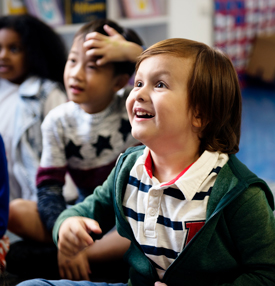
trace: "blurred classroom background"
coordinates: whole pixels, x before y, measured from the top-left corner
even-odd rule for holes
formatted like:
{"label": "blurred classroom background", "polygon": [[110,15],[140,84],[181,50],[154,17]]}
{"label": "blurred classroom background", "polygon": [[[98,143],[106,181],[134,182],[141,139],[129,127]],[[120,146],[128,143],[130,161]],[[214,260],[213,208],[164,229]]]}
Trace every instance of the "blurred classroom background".
{"label": "blurred classroom background", "polygon": [[243,103],[243,110],[242,133],[239,153],[237,155],[253,172],[267,181],[275,193],[275,0],[140,0],[0,0],[0,14],[24,13],[28,12],[40,18],[55,28],[57,32],[61,34],[69,49],[74,34],[82,24],[95,18],[107,17],[116,21],[122,25],[136,30],[144,40],[146,47],[165,38],[181,37],[200,41],[220,49],[229,55],[238,73],[242,89]]}

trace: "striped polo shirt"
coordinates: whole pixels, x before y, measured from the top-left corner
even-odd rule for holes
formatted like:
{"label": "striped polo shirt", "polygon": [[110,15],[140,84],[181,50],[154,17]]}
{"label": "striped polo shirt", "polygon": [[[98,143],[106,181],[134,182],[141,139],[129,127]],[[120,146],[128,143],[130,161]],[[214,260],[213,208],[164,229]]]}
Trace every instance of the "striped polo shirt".
{"label": "striped polo shirt", "polygon": [[205,223],[208,199],[217,176],[221,168],[225,165],[229,158],[227,154],[205,151],[197,161],[184,170],[175,178],[169,182],[160,183],[152,174],[152,163],[149,148],[146,147],[142,156],[137,160],[130,173],[129,179],[123,201],[124,212],[130,224],[136,239],[146,255],[157,270],[160,279],[162,278],[166,270],[169,266],[177,257],[183,249]]}

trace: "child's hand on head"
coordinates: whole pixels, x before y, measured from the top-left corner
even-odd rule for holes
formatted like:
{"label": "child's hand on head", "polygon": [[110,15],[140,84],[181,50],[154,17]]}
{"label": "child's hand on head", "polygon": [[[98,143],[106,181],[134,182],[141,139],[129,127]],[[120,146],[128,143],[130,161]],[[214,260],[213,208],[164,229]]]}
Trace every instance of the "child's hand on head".
{"label": "child's hand on head", "polygon": [[137,58],[143,50],[141,46],[135,43],[125,40],[125,38],[114,29],[107,25],[105,25],[104,28],[106,32],[109,36],[106,36],[97,32],[94,32],[87,34],[86,39],[84,46],[87,50],[86,55],[90,57],[97,57],[99,58],[96,62],[97,65],[103,65],[109,62],[116,61],[130,61],[135,62]]}
{"label": "child's hand on head", "polygon": [[92,237],[88,234],[92,232],[99,235],[102,231],[98,224],[95,220],[83,217],[70,217],[63,222],[60,227],[59,232],[58,248],[64,255],[71,256],[76,255],[80,251],[94,242]]}

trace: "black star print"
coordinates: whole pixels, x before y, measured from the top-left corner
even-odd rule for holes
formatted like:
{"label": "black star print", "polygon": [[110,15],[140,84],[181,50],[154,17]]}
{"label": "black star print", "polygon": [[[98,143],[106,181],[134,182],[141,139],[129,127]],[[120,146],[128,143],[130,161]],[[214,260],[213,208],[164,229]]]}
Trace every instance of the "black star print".
{"label": "black star print", "polygon": [[113,149],[111,145],[110,144],[110,140],[111,136],[105,137],[104,137],[100,135],[99,134],[97,143],[91,145],[93,146],[97,149],[96,153],[98,157],[103,150],[104,149],[111,149],[111,150]]}
{"label": "black star print", "polygon": [[73,156],[76,157],[81,158],[79,159],[84,159],[80,153],[80,148],[82,147],[81,145],[77,146],[73,143],[74,142],[70,140],[68,144],[65,147],[65,154],[67,159],[68,159]]}
{"label": "black star print", "polygon": [[119,130],[118,130],[123,136],[123,141],[125,142],[129,133],[131,133],[131,126],[129,120],[121,119],[121,126]]}

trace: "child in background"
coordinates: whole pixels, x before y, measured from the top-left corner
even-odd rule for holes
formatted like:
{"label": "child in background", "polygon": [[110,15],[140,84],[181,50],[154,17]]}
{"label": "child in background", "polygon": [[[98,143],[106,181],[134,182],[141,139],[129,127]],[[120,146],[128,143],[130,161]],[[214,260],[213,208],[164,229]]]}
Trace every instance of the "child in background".
{"label": "child in background", "polygon": [[8,220],[9,206],[9,184],[7,167],[7,163],[4,144],[4,143],[0,134],[0,277],[1,279],[1,274],[4,272],[6,265],[5,257],[9,247],[9,239],[5,234],[5,233],[7,229]]}
{"label": "child in background", "polygon": [[[116,216],[118,233],[131,240],[131,246],[125,257],[131,266],[129,285],[137,286],[148,285],[188,286],[207,285],[275,285],[275,219],[273,214],[274,202],[272,194],[266,183],[251,172],[235,156],[239,149],[241,114],[241,96],[237,75],[231,62],[225,55],[201,43],[184,39],[169,39],[158,43],[143,52],[138,61],[134,87],[127,100],[126,104],[133,136],[146,145],[130,148],[120,157],[114,169],[104,184],[96,189],[85,201],[64,211],[56,221],[53,232],[53,238],[64,255],[75,255],[84,248],[94,243],[90,233],[105,234],[112,226],[110,218]],[[64,285],[99,285],[91,282],[43,281],[39,279],[18,284],[21,286]]]}
{"label": "child in background", "polygon": [[66,97],[63,84],[63,73],[66,60],[66,50],[61,38],[50,27],[39,20],[29,15],[0,16],[0,112],[1,116],[0,129],[6,148],[10,187],[10,199],[21,198],[37,201],[36,174],[39,165],[42,149],[42,136],[40,127],[43,120],[49,110],[66,101]]}
{"label": "child in background", "polygon": [[[117,92],[126,86],[135,69],[135,57],[131,51],[131,56],[125,55],[126,61],[110,62],[98,65],[99,55],[103,60],[105,52],[101,50],[86,54],[86,49],[108,47],[109,43],[115,46],[119,43],[123,43],[127,50],[134,46],[140,53],[142,49],[142,43],[138,36],[131,30],[123,28],[111,21],[105,20],[97,20],[83,26],[76,34],[69,54],[64,73],[64,80],[66,89],[70,102],[61,105],[51,111],[45,119],[42,125],[43,141],[43,149],[40,166],[37,174],[38,204],[30,201],[21,200],[21,207],[14,209],[14,213],[18,210],[13,226],[14,232],[20,236],[42,242],[52,242],[51,232],[55,221],[61,212],[66,209],[66,203],[62,193],[65,175],[68,171],[79,191],[78,203],[93,192],[94,188],[103,183],[114,166],[118,155],[130,146],[140,144],[137,140],[132,137],[130,124],[128,119],[125,102],[130,90],[126,88],[120,96]],[[89,260],[97,260],[94,253],[87,250],[85,254],[80,256],[69,264],[69,258],[64,258],[60,253],[58,258],[60,274],[63,278],[88,279],[89,269]],[[112,231],[107,238],[100,241],[97,247],[99,251],[99,259],[102,259],[103,248],[108,260],[125,252],[129,245],[126,239],[119,237],[116,231]],[[83,47],[86,35],[89,42]],[[112,35],[110,38],[104,29]],[[112,221],[113,227],[116,222]]]}

